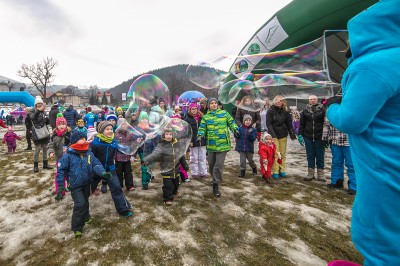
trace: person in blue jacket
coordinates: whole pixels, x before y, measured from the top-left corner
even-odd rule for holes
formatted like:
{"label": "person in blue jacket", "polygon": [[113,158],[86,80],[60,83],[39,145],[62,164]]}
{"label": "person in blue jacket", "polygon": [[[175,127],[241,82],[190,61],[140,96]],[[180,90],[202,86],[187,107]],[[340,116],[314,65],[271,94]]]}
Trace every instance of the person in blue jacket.
{"label": "person in blue jacket", "polygon": [[70,137],[71,145],[67,152],[58,162],[58,171],[56,179],[58,184],[57,194],[55,199],[60,201],[63,197],[63,192],[66,188],[64,187],[65,183],[64,178],[68,177],[69,183],[68,188],[71,193],[74,204],[71,224],[71,228],[74,233],[75,237],[81,237],[85,223],[90,223],[92,219],[89,213],[89,205],[90,187],[92,172],[104,178],[112,178],[112,174],[106,172],[100,162],[89,149],[89,145],[83,132],[74,131]]}
{"label": "person in blue jacket", "polygon": [[353,242],[364,258],[364,265],[400,265],[400,166],[399,161],[400,139],[399,135],[400,129],[400,70],[400,0],[382,0],[348,21],[348,26],[350,50],[346,53],[349,65],[342,78],[342,98],[336,96],[327,100],[328,109],[327,116],[331,124],[339,130],[349,135],[350,148],[357,178],[357,191],[353,207],[351,230]]}
{"label": "person in blue jacket", "polygon": [[67,109],[65,110],[63,114],[65,118],[67,121],[67,126],[69,126],[73,131],[77,125],[78,124],[76,124],[79,118],[79,114],[78,113],[75,109],[74,110],[72,105],[69,105]]}
{"label": "person in blue jacket", "polygon": [[95,127],[95,123],[97,123],[97,115],[93,114],[92,111],[91,107],[89,107],[91,106],[87,107],[87,112],[88,112],[84,117],[84,121],[86,125],[87,128],[91,127],[89,126]]}
{"label": "person in blue jacket", "polygon": [[236,146],[235,150],[239,152],[240,156],[240,172],[238,177],[245,177],[246,162],[246,158],[249,163],[253,171],[253,175],[257,175],[257,167],[253,160],[254,150],[254,143],[257,137],[257,129],[252,127],[252,118],[250,114],[244,114],[242,124],[238,129],[241,136],[236,140]]}
{"label": "person in blue jacket", "polygon": [[[112,178],[106,180],[102,185],[102,191],[103,193],[107,192],[107,184],[110,189],[111,195],[115,205],[117,212],[121,215],[125,217],[129,217],[133,215],[131,209],[131,205],[125,197],[122,190],[116,172],[115,159],[115,154],[118,148],[118,144],[114,137],[113,126],[110,122],[106,121],[101,121],[98,126],[98,133],[90,144],[90,148],[93,153],[99,160],[107,172],[111,172]],[[92,184],[92,191],[95,191],[101,179],[98,175],[95,175]]]}

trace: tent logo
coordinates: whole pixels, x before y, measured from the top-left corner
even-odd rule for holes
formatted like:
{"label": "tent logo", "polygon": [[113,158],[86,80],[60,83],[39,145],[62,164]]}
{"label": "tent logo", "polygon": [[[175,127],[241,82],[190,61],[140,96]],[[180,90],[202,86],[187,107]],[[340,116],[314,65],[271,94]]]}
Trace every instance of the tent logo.
{"label": "tent logo", "polygon": [[268,30],[268,34],[265,40],[266,45],[267,44],[270,44],[272,38],[275,34],[278,29],[278,25],[276,25],[272,27]]}
{"label": "tent logo", "polygon": [[248,69],[248,64],[246,60],[242,60],[238,62],[235,65],[235,73],[239,73],[244,72]]}
{"label": "tent logo", "polygon": [[260,53],[260,48],[259,44],[255,43],[254,43],[250,45],[247,52],[248,52],[249,55],[258,54]]}

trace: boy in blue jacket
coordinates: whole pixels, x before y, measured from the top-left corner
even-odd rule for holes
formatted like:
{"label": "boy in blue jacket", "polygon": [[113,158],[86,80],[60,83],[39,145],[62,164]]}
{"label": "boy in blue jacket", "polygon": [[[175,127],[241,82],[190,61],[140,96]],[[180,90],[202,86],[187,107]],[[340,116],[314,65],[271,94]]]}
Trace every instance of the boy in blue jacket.
{"label": "boy in blue jacket", "polygon": [[94,173],[105,179],[112,178],[112,174],[106,172],[100,162],[89,149],[89,145],[83,132],[74,131],[70,137],[71,145],[67,152],[58,162],[58,173],[56,178],[58,185],[58,190],[55,199],[60,201],[63,197],[64,185],[64,178],[68,176],[69,182],[69,188],[74,204],[71,224],[71,228],[74,233],[75,237],[81,237],[85,223],[90,223],[92,220],[89,213],[89,203],[91,175]]}
{"label": "boy in blue jacket", "polygon": [[243,178],[245,175],[246,163],[246,159],[247,159],[253,171],[253,175],[257,175],[257,167],[253,160],[254,148],[254,143],[257,137],[257,130],[251,126],[252,124],[252,117],[248,114],[243,115],[243,124],[239,127],[240,137],[236,141],[236,146],[235,150],[239,152],[240,156],[240,173],[237,177]]}

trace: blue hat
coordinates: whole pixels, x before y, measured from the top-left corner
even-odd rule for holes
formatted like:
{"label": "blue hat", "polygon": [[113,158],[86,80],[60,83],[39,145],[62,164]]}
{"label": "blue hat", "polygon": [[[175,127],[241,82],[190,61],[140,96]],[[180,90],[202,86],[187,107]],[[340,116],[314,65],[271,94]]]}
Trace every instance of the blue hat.
{"label": "blue hat", "polygon": [[112,114],[107,115],[106,120],[108,121],[112,119],[116,121],[117,123],[118,119],[117,117],[114,113],[110,113]]}
{"label": "blue hat", "polygon": [[87,139],[86,138],[86,137],[85,133],[77,130],[74,130],[71,135],[70,140],[71,144],[74,144],[79,140],[83,138]]}

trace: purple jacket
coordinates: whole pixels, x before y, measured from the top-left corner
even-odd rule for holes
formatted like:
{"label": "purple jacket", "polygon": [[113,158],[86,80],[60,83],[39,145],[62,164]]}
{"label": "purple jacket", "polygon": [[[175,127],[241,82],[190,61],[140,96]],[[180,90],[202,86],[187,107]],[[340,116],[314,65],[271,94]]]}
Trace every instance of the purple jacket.
{"label": "purple jacket", "polygon": [[7,131],[9,132],[5,133],[3,140],[3,143],[16,143],[16,139],[20,140],[23,139],[14,132]]}
{"label": "purple jacket", "polygon": [[[130,145],[133,143],[135,136],[135,135],[127,131],[117,130],[115,133],[115,140],[119,141],[117,142],[123,145]],[[130,161],[131,157],[131,155],[126,155],[122,153],[117,150],[116,154],[115,155],[115,160],[118,161],[122,162],[126,162]]]}

